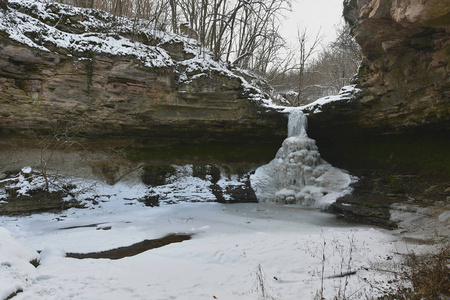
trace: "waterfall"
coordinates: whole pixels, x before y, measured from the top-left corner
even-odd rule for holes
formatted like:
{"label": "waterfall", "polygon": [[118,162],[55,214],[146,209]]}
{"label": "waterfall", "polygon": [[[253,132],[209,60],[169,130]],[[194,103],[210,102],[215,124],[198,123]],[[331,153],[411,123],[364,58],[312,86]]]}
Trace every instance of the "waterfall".
{"label": "waterfall", "polygon": [[290,112],[288,126],[288,136],[282,144],[275,157],[269,164],[259,167],[251,177],[251,184],[260,202],[274,202],[286,204],[299,204],[321,208],[325,208],[339,197],[351,192],[350,184],[352,180],[351,176],[346,172],[334,167],[322,159],[316,145],[315,141],[307,136],[307,118],[300,109],[294,109]]}
{"label": "waterfall", "polygon": [[288,123],[288,137],[293,137],[298,136],[298,137],[307,135],[306,131],[307,127],[307,118],[300,109],[295,109],[290,113]]}

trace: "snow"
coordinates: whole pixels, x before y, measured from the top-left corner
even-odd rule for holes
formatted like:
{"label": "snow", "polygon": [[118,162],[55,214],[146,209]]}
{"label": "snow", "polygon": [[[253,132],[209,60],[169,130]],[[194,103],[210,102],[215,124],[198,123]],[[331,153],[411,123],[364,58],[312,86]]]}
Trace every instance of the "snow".
{"label": "snow", "polygon": [[23,288],[28,285],[28,280],[35,274],[35,267],[30,263],[33,259],[37,259],[39,256],[37,252],[25,243],[17,240],[13,237],[9,231],[2,227],[0,227],[0,299],[6,299],[11,294],[20,288]]}
{"label": "snow", "polygon": [[[50,191],[68,183],[77,185],[71,191],[73,197],[86,205],[85,209],[71,209],[54,214],[47,213],[18,217],[0,216],[0,300],[18,291],[14,299],[249,299],[263,298],[262,288],[274,299],[312,299],[323,283],[326,298],[331,298],[340,288],[355,295],[373,294],[370,284],[361,279],[369,276],[383,281],[386,277],[371,268],[371,263],[397,250],[396,238],[387,231],[370,227],[343,223],[331,215],[309,207],[276,205],[270,201],[301,204],[324,208],[340,196],[351,191],[349,185],[354,179],[344,171],[333,167],[321,159],[314,141],[306,136],[306,122],[301,110],[314,108],[313,112],[319,112],[321,105],[334,101],[347,100],[356,90],[354,86],[344,88],[338,96],[327,97],[300,108],[277,107],[255,84],[230,71],[224,62],[215,62],[208,51],[200,48],[196,41],[158,31],[150,24],[140,21],[139,32],[160,41],[154,47],[124,37],[131,32],[132,20],[124,17],[111,34],[112,16],[105,13],[42,1],[10,0],[8,5],[21,8],[0,12],[0,30],[16,41],[46,52],[52,51],[48,44],[70,50],[79,59],[90,59],[84,55],[90,52],[133,57],[152,68],[173,67],[178,74],[180,83],[185,84],[214,72],[239,80],[251,99],[262,103],[268,108],[275,108],[290,113],[292,119],[288,136],[272,162],[257,169],[251,180],[258,196],[264,203],[242,204],[222,204],[210,202],[215,199],[211,189],[211,178],[203,179],[193,176],[192,165],[173,166],[176,171],[166,184],[152,187],[136,182],[120,182],[112,186],[100,181],[74,178],[51,178]],[[116,260],[67,258],[66,253],[83,253],[107,250],[161,237],[173,233],[191,234],[193,239]],[[44,178],[35,170],[25,166],[17,176],[0,181],[0,201],[7,198],[7,187],[21,195],[27,195],[29,191],[44,186]],[[78,25],[90,33],[65,32],[42,22],[47,19],[58,23],[61,14],[68,16],[83,15]],[[195,57],[177,62],[161,45],[165,43],[182,43],[185,51]],[[229,186],[243,185],[239,178],[222,176],[217,185],[224,190]],[[146,207],[140,200],[149,195],[158,197],[161,207]],[[332,277],[348,271],[357,272],[355,276],[336,278]],[[40,259],[40,265],[36,268],[29,261]],[[57,15],[50,6],[56,7]]]}
{"label": "snow", "polygon": [[[47,7],[48,3],[41,1],[32,1],[18,0],[9,2],[19,4],[25,7],[29,7],[36,13],[37,18],[28,15],[14,10],[8,10],[0,23],[0,30],[6,32],[9,36],[12,39],[43,51],[50,52],[50,50],[43,45],[48,42],[59,48],[63,48],[73,52],[82,53],[94,52],[119,56],[133,56],[139,59],[148,67],[166,67],[174,64],[168,53],[161,48],[131,41],[131,40],[112,33],[92,32],[79,34],[62,31],[39,20],[42,19],[58,19],[58,16],[53,13],[48,13]],[[65,9],[63,14],[78,15],[83,14],[83,9],[77,8],[71,8],[57,4],[52,4]],[[84,26],[88,28],[87,22],[97,26],[97,22],[86,20]],[[26,36],[33,32],[37,37],[33,39]]]}
{"label": "snow", "polygon": [[[118,19],[105,12],[91,9],[77,8],[45,0],[9,0],[9,9],[5,12],[0,10],[0,30],[12,39],[36,49],[47,52],[56,51],[61,55],[74,56],[81,60],[90,59],[93,54],[109,55],[131,57],[137,59],[150,68],[162,68],[171,67],[178,76],[178,84],[189,84],[198,78],[210,77],[213,73],[240,81],[245,92],[250,94],[249,99],[258,102],[264,102],[266,106],[272,105],[272,101],[258,86],[256,81],[248,82],[245,78],[230,70],[226,62],[213,60],[211,51],[200,46],[199,42],[193,39],[157,30],[153,24],[147,20],[143,20],[124,17]],[[169,44],[181,44],[184,54],[190,54],[190,58],[183,59],[171,57],[169,52],[165,50],[164,46]],[[64,17],[73,28],[57,27]],[[132,36],[146,37],[148,41],[133,40]],[[246,74],[242,69],[236,71]],[[73,32],[74,28],[81,33]],[[71,22],[72,17],[75,21]]]}
{"label": "snow", "polygon": [[[326,298],[330,298],[340,289],[356,295],[376,294],[367,278],[387,283],[387,275],[376,270],[372,262],[385,261],[387,255],[398,251],[400,242],[388,231],[371,227],[344,223],[331,214],[298,205],[276,205],[272,203],[222,204],[211,202],[210,182],[193,176],[192,166],[174,166],[175,172],[166,185],[151,187],[134,182],[121,182],[111,185],[96,181],[77,178],[51,178],[55,184],[72,183],[78,185],[72,192],[87,205],[85,209],[71,209],[57,213],[46,213],[20,217],[0,216],[0,297],[5,298],[15,291],[20,291],[14,299],[215,299],[262,299],[261,284],[268,295],[265,299],[311,299],[324,283]],[[137,255],[116,260],[102,259],[78,259],[66,257],[65,253],[85,253],[102,251],[135,244],[144,240],[160,238],[173,233],[193,235],[190,240],[147,251]],[[42,187],[38,172],[26,167],[15,177],[2,181],[5,186],[14,189],[24,189],[24,194],[31,189]],[[159,207],[147,207],[138,200],[150,192],[159,194],[162,201]],[[236,177],[223,177],[216,183],[224,188],[229,184],[242,184]],[[307,186],[312,195],[323,187]],[[40,265],[36,268],[28,262],[40,258]],[[349,277],[335,277],[345,272],[357,272]],[[286,189],[279,192],[288,194],[292,191]]]}
{"label": "snow", "polygon": [[[240,177],[236,175],[232,175],[226,174],[223,170],[219,180],[215,183],[211,175],[206,175],[203,179],[193,175],[193,164],[183,165],[175,165],[171,165],[175,171],[167,180],[165,184],[157,185],[153,186],[144,184],[140,181],[121,181],[113,185],[100,181],[74,177],[65,177],[50,173],[48,174],[49,184],[49,192],[59,191],[61,187],[68,186],[72,187],[68,190],[68,196],[64,199],[67,201],[76,200],[86,205],[105,202],[112,198],[117,199],[126,199],[130,205],[135,204],[139,204],[147,197],[154,197],[158,199],[159,204],[171,204],[183,202],[210,202],[218,200],[212,191],[213,185],[216,190],[221,188],[225,200],[232,200],[226,191],[235,187],[244,186],[248,174]],[[33,170],[29,167],[24,167],[18,174],[0,181],[0,200],[8,198],[8,190],[13,190],[19,195],[30,195],[29,191],[36,190],[45,190],[45,182],[44,178],[38,170]]]}
{"label": "snow", "polygon": [[430,241],[440,241],[444,243],[450,235],[450,224],[449,220],[450,216],[450,212],[447,207],[434,206],[427,207],[423,207],[411,204],[403,203],[396,203],[391,205],[390,210],[391,220],[398,224],[398,228],[402,229],[402,234],[405,238],[417,241],[421,241],[424,243],[430,243]]}
{"label": "snow", "polygon": [[[264,80],[248,71],[230,67],[226,62],[213,60],[210,50],[201,47],[198,41],[185,37],[157,30],[149,21],[124,17],[117,19],[105,12],[91,9],[77,8],[45,0],[11,0],[8,5],[12,8],[4,12],[0,10],[0,30],[6,33],[11,39],[37,49],[48,52],[60,49],[66,49],[60,54],[70,56],[76,55],[80,59],[90,59],[92,53],[108,55],[133,57],[139,60],[146,66],[152,68],[159,68],[172,67],[177,74],[179,84],[190,84],[198,78],[209,77],[214,73],[239,81],[250,100],[255,101],[268,108],[288,112],[293,108],[276,105],[270,96],[258,86],[265,85]],[[343,87],[338,95],[325,97],[300,108],[311,113],[320,113],[322,105],[335,101],[348,100],[360,91],[354,85]],[[163,47],[168,44],[181,44],[184,53],[194,56],[183,60],[174,59]],[[83,33],[75,33],[63,28],[56,28],[63,18],[75,18],[72,26]],[[132,35],[145,36],[156,45],[131,39]],[[246,78],[251,78],[249,83]]]}
{"label": "snow", "polygon": [[[351,248],[353,252],[349,268],[359,276],[348,277],[347,291],[367,290],[371,287],[357,278],[372,276],[373,270],[369,272],[371,261],[379,259],[395,248],[395,238],[386,231],[365,226],[348,225],[335,219],[333,215],[296,206],[285,206],[266,204],[243,204],[187,203],[149,208],[137,204],[129,205],[122,199],[112,197],[100,206],[93,206],[88,209],[72,209],[59,214],[42,214],[25,217],[0,217],[0,281],[0,297],[4,298],[17,289],[23,289],[14,299],[215,299],[256,299],[260,296],[259,283],[255,278],[259,265],[265,274],[264,281],[266,291],[276,299],[312,299],[321,284],[322,250],[325,251],[324,281],[326,296],[334,295],[336,285],[344,284],[343,279],[330,278],[340,272]],[[194,234],[190,240],[147,251],[137,255],[116,260],[102,259],[77,259],[64,257],[65,252],[91,252],[125,246],[147,239],[159,238],[169,233],[181,233]],[[35,269],[28,261],[39,256],[35,250],[41,250],[41,264]],[[109,225],[111,230],[96,230]],[[79,226],[97,224],[90,227]]]}
{"label": "snow", "polygon": [[352,99],[358,93],[362,91],[355,86],[357,85],[348,85],[350,86],[346,86],[342,87],[338,95],[333,95],[324,97],[306,105],[300,107],[300,109],[304,111],[307,110],[311,111],[313,113],[320,113],[321,111],[321,107],[326,104],[338,101],[347,101]]}
{"label": "snow", "polygon": [[[71,192],[86,205],[85,209],[71,209],[55,214],[46,213],[20,217],[0,216],[0,296],[2,300],[17,291],[15,299],[185,299],[189,300],[208,299],[312,299],[323,286],[325,299],[329,299],[338,293],[350,295],[356,299],[369,295],[376,296],[390,278],[376,266],[376,262],[398,261],[398,248],[407,249],[391,232],[372,227],[345,223],[336,219],[334,215],[299,205],[277,205],[273,203],[223,204],[212,202],[211,175],[203,179],[193,176],[193,165],[180,166],[172,165],[175,171],[164,185],[151,187],[138,182],[120,182],[114,185],[87,179],[51,177],[51,188],[69,183],[77,185]],[[273,195],[287,202],[302,203],[317,207],[325,207],[343,193],[348,193],[351,176],[321,160],[314,141],[307,137],[305,116],[300,109],[291,109],[289,134],[277,156],[271,163],[258,169],[252,177],[252,185],[257,182],[256,191],[263,200]],[[189,240],[146,251],[134,256],[114,260],[106,259],[78,259],[66,257],[65,253],[85,253],[103,251],[131,245],[146,240],[160,238],[173,233],[193,235]],[[8,188],[25,195],[32,189],[41,188],[44,183],[40,173],[25,166],[18,175],[1,181],[0,197],[6,198]],[[237,176],[223,177],[216,184],[224,189],[231,185],[244,185]],[[138,200],[149,195],[157,195],[162,203],[160,207],[147,207]],[[29,262],[40,258],[40,265],[36,268]],[[377,283],[377,289],[373,290],[373,283]],[[345,273],[356,274],[341,277]],[[262,187],[271,189],[262,191]]]}

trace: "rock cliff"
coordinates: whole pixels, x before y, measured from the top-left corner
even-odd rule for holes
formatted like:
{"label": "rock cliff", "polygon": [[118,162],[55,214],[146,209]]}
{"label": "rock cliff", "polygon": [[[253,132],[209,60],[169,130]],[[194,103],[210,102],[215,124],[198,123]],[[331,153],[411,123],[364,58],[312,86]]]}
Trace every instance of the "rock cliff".
{"label": "rock cliff", "polygon": [[355,25],[353,32],[357,41],[361,46],[364,58],[359,75],[359,86],[365,88],[366,93],[359,101],[368,107],[373,114],[370,119],[365,118],[368,127],[375,123],[379,126],[385,126],[397,129],[427,125],[442,124],[448,128],[450,116],[450,82],[449,78],[450,44],[449,34],[450,28],[450,2],[438,0],[423,1],[419,0],[404,0],[388,1],[349,1],[347,8],[347,19]]}
{"label": "rock cliff", "polygon": [[450,127],[450,38],[450,1],[432,0],[427,1],[405,0],[384,1],[380,0],[346,0],[344,14],[347,21],[353,25],[353,33],[363,52],[363,61],[356,79],[357,87],[363,91],[351,101],[330,103],[322,108],[323,113],[311,115],[309,134],[318,141],[319,146],[325,157],[329,156],[343,162],[365,164],[373,162],[384,164],[427,169],[442,173],[450,174],[450,163],[448,157],[450,143],[448,138]]}
{"label": "rock cliff", "polygon": [[323,157],[334,165],[342,167],[359,176],[361,180],[355,186],[355,193],[339,200],[332,208],[338,212],[361,221],[393,226],[391,212],[393,203],[405,203],[409,205],[428,206],[438,205],[444,210],[450,198],[450,138],[450,33],[450,0],[345,0],[344,5],[344,17],[353,27],[353,35],[362,48],[363,60],[355,81],[361,91],[352,100],[332,102],[322,106],[320,113],[314,113],[314,106],[310,110],[308,135],[315,139]]}
{"label": "rock cliff", "polygon": [[[257,201],[249,182],[248,173],[254,168],[270,161],[286,136],[288,117],[266,105],[270,98],[257,86],[260,78],[222,62],[213,61],[209,52],[192,39],[163,32],[145,20],[115,17],[102,11],[76,8],[43,0],[12,0],[4,2],[7,7],[0,7],[0,180],[12,176],[25,166],[30,166],[42,180],[43,175],[59,192],[50,192],[38,187],[37,192],[30,196],[17,196],[14,189],[6,188],[10,202],[1,206],[0,214],[19,214],[68,206],[63,198],[69,195],[64,184],[57,184],[58,177],[71,178],[97,179],[112,185],[120,181],[142,182],[149,186],[149,194],[141,200],[147,205],[152,206],[182,198],[186,201]],[[204,194],[197,192],[204,186]]]}
{"label": "rock cliff", "polygon": [[[158,152],[167,145],[203,145],[220,144],[229,149],[257,144],[271,152],[275,151],[285,136],[287,120],[284,116],[262,105],[265,95],[251,84],[252,77],[212,60],[208,52],[191,39],[164,33],[141,20],[123,20],[119,22],[112,16],[95,10],[79,9],[44,1],[18,1],[9,1],[9,10],[1,11],[0,34],[0,135],[3,140],[10,137],[32,137],[30,133],[49,132],[62,125],[82,127],[85,136],[92,140],[122,140],[109,148],[131,147],[135,159],[139,159],[138,149],[150,148]],[[213,155],[214,150],[210,149],[207,155]],[[99,143],[89,143],[93,147]]]}

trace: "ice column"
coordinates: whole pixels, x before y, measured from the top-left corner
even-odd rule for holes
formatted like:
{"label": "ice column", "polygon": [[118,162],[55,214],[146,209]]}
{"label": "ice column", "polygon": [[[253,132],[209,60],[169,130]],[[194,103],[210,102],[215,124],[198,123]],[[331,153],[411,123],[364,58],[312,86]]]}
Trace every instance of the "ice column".
{"label": "ice column", "polygon": [[307,123],[307,118],[300,109],[293,109],[289,115],[288,130],[288,136],[282,144],[275,157],[269,164],[259,167],[251,177],[251,184],[260,202],[275,202],[287,204],[300,204],[324,208],[333,202],[339,197],[352,191],[349,187],[352,179],[349,174],[342,170],[335,168],[321,158],[315,140],[309,138],[306,131]]}

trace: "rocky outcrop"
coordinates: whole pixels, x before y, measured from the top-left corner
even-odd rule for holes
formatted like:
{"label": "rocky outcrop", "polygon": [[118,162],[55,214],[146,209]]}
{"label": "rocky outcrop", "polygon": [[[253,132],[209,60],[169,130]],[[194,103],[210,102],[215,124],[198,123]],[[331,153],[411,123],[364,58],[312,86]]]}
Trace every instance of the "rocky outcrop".
{"label": "rocky outcrop", "polygon": [[[252,82],[257,79],[252,75],[212,59],[208,51],[202,48],[195,40],[159,31],[146,21],[123,18],[119,22],[111,15],[100,11],[76,8],[44,0],[28,1],[10,0],[6,10],[0,10],[0,198],[0,214],[20,214],[79,206],[78,202],[69,203],[62,199],[76,195],[75,184],[65,188],[58,180],[71,182],[76,178],[100,180],[111,185],[121,182],[145,184],[149,189],[147,195],[138,200],[149,206],[184,201],[255,202],[257,198],[250,186],[248,173],[254,168],[270,161],[286,136],[287,117],[263,104],[269,98]],[[9,186],[20,179],[19,172],[25,165],[36,171],[36,177],[26,179],[38,186],[25,196]],[[40,186],[43,177],[49,180],[52,190]],[[87,201],[96,202],[95,197]]]}
{"label": "rocky outcrop", "polygon": [[173,68],[148,68],[132,57],[111,57],[91,53],[88,58],[62,55],[58,53],[47,53],[13,42],[3,35],[0,41],[1,50],[0,57],[1,90],[0,103],[2,115],[1,126],[3,133],[22,131],[26,129],[50,128],[59,123],[82,124],[86,131],[95,134],[119,136],[152,137],[165,137],[169,136],[185,141],[201,140],[218,141],[237,141],[242,138],[256,142],[263,137],[278,138],[284,136],[284,118],[262,109],[256,102],[251,101],[248,93],[237,78],[231,78],[213,71],[208,78],[199,78],[187,83],[178,83]]}
{"label": "rocky outcrop", "polygon": [[[83,10],[44,1],[10,1],[8,11],[3,13],[0,34],[0,137],[5,144],[6,139],[20,136],[31,138],[38,133],[52,133],[59,128],[78,127],[87,141],[82,142],[94,150],[98,147],[112,151],[123,148],[132,160],[145,160],[149,158],[166,159],[171,156],[189,160],[194,156],[213,157],[218,147],[219,160],[224,151],[234,152],[234,160],[246,161],[245,154],[255,158],[259,155],[250,154],[245,149],[261,147],[270,156],[256,160],[268,161],[286,135],[286,117],[262,105],[263,93],[224,65],[210,59],[209,54],[193,40],[160,32],[146,24],[137,26],[132,19],[119,25],[111,15],[93,10]],[[239,149],[243,149],[240,154],[235,152]]]}
{"label": "rocky outcrop", "polygon": [[322,113],[309,115],[309,135],[317,140],[323,156],[331,161],[365,164],[397,165],[419,169],[430,169],[437,172],[450,174],[450,164],[447,158],[450,148],[448,138],[450,130],[450,34],[450,2],[437,0],[422,1],[408,0],[383,1],[379,0],[346,0],[344,14],[347,21],[353,25],[353,33],[361,48],[363,59],[356,81],[357,85],[362,91],[351,101],[335,102],[322,106]]}
{"label": "rocky outcrop", "polygon": [[353,33],[362,50],[363,60],[358,76],[358,85],[366,91],[359,100],[363,109],[359,122],[366,127],[379,127],[384,126],[392,130],[430,125],[448,128],[450,121],[450,78],[449,74],[450,50],[450,2],[437,0],[424,1],[418,0],[406,0],[384,1],[379,0],[365,1],[347,1],[346,17],[354,26]]}
{"label": "rocky outcrop", "polygon": [[363,60],[355,82],[361,91],[350,100],[331,102],[322,106],[319,113],[314,113],[315,107],[310,108],[308,135],[316,140],[322,157],[334,165],[344,168],[361,179],[354,186],[356,192],[337,201],[330,209],[352,219],[391,227],[396,225],[391,216],[392,203],[401,203],[405,205],[436,206],[442,211],[447,209],[450,196],[450,138],[450,2],[438,0],[345,0],[344,5],[344,18],[353,26],[353,35],[362,48]]}
{"label": "rocky outcrop", "polygon": [[360,100],[373,114],[369,121],[395,129],[428,125],[436,125],[441,124],[447,128],[450,122],[450,82],[449,78],[450,46],[450,3],[446,1],[427,1],[411,0],[381,1],[359,2],[359,16],[355,23],[354,34],[357,41],[361,46],[364,57],[359,76],[359,85],[366,89],[366,93]]}
{"label": "rocky outcrop", "polygon": [[0,0],[0,9],[2,9],[6,10],[7,8],[8,0]]}

